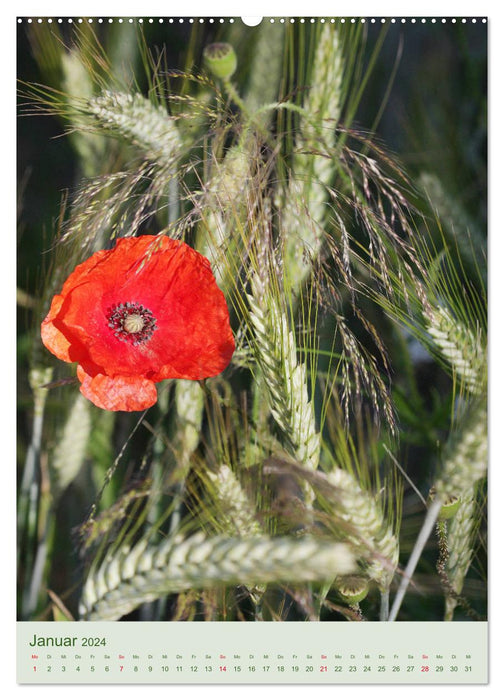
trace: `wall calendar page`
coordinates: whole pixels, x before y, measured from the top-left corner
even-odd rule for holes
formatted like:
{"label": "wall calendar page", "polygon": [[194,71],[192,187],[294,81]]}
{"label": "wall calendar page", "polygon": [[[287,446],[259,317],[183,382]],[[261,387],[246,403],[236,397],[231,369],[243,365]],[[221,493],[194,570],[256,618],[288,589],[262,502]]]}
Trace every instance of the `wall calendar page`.
{"label": "wall calendar page", "polygon": [[348,684],[483,685],[488,683],[487,340],[487,17],[477,16],[54,16],[17,16],[17,530],[17,682],[19,686],[69,684]]}

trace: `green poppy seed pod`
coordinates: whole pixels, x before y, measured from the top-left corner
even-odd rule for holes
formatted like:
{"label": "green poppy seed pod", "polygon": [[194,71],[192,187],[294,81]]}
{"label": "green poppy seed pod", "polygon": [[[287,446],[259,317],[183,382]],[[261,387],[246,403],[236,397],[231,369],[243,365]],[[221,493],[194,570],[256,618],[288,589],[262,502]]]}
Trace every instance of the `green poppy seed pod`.
{"label": "green poppy seed pod", "polygon": [[348,605],[355,605],[363,600],[367,595],[369,591],[369,580],[363,577],[355,576],[346,576],[336,580],[335,584],[338,590],[340,596]]}
{"label": "green poppy seed pod", "polygon": [[[448,520],[452,518],[457,512],[460,506],[460,498],[457,496],[452,495],[444,497],[443,501],[438,518],[440,520]],[[432,487],[429,492],[429,496],[432,501],[436,494],[436,490]]]}
{"label": "green poppy seed pod", "polygon": [[214,43],[205,47],[203,54],[203,58],[206,66],[213,76],[219,79],[229,79],[234,73],[237,67],[237,59],[236,54],[232,46],[227,43]]}

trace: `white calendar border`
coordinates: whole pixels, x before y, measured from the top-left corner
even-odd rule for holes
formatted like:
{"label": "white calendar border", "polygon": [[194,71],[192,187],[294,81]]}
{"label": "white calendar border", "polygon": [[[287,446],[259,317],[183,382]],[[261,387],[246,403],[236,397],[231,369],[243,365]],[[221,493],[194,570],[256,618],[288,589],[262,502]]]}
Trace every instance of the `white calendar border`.
{"label": "white calendar border", "polygon": [[84,17],[116,16],[129,17],[188,17],[192,16],[203,17],[278,17],[282,16],[293,17],[301,16],[320,17],[441,17],[474,17],[495,16],[503,10],[494,10],[494,3],[488,0],[483,0],[477,3],[466,0],[437,2],[433,0],[406,2],[397,0],[388,0],[379,2],[368,0],[341,0],[337,2],[326,0],[253,0],[249,2],[233,0],[189,0],[182,2],[172,2],[147,0],[143,2],[100,0],[76,0],[72,2],[61,0],[52,0],[42,3],[31,0],[21,0],[12,10],[16,16],[33,17],[61,16]]}
{"label": "white calendar border", "polygon": [[[500,410],[496,400],[504,388],[497,361],[502,347],[499,319],[499,297],[504,291],[500,285],[502,261],[504,257],[504,233],[493,204],[501,200],[503,149],[504,117],[498,84],[502,54],[504,25],[501,9],[488,2],[428,2],[422,3],[386,2],[311,2],[260,0],[250,3],[220,0],[208,3],[186,0],[182,3],[154,2],[141,2],[142,16],[229,16],[305,16],[308,8],[310,16],[415,17],[448,16],[489,16],[490,114],[489,118],[491,145],[489,201],[491,246],[490,266],[490,367],[491,371],[490,412],[490,520],[492,533],[503,531],[502,510],[491,493],[503,493],[503,467],[492,438],[502,430]],[[3,14],[0,24],[2,52],[2,75],[7,92],[2,126],[15,135],[15,99],[13,87],[15,76],[15,32],[13,27],[16,16],[137,16],[140,3],[87,0],[89,2],[20,2]],[[374,686],[378,700],[396,694],[401,698],[434,693],[434,698],[454,691],[458,698],[473,697],[475,693],[501,691],[504,686],[501,660],[496,631],[504,623],[502,598],[500,592],[503,575],[502,557],[490,538],[490,682],[488,686],[458,686],[451,691],[445,686]],[[15,570],[10,576],[4,576],[1,585],[4,614],[2,657],[2,684],[10,697],[32,697],[35,692],[38,699],[68,696],[69,686],[18,686],[15,682]],[[4,540],[10,562],[15,566],[15,414],[13,408],[2,422],[2,440],[5,447],[3,468],[7,494],[13,503],[2,511]],[[256,698],[259,691],[263,697],[306,698],[306,693],[316,689],[317,697],[334,697],[335,686],[238,686],[220,686],[204,686],[205,698],[232,698],[238,692],[242,698]],[[4,213],[3,237],[8,256],[15,260],[15,180],[12,175],[15,164],[15,139],[11,138],[3,156],[7,164],[2,170],[2,194],[9,205]],[[150,696],[185,698],[195,694],[195,686],[147,686]],[[2,276],[3,299],[10,299],[14,288],[13,265],[8,265]],[[6,372],[5,380],[8,402],[15,406],[15,372]],[[9,344],[2,348],[2,360],[9,365],[15,361],[15,349]],[[137,697],[141,686],[120,686],[121,698]],[[71,686],[72,697],[89,697],[90,686]],[[350,695],[362,692],[362,686],[345,685],[340,691]],[[8,327],[15,330],[15,314],[9,305]]]}

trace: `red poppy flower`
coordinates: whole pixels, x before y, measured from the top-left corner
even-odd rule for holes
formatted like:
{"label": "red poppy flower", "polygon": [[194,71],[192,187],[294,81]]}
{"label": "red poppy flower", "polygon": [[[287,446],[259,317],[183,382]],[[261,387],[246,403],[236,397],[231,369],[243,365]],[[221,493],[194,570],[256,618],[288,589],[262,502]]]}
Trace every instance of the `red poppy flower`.
{"label": "red poppy flower", "polygon": [[119,239],[113,250],[97,252],[73,271],[64,284],[61,293],[53,298],[49,313],[42,324],[41,333],[44,345],[61,360],[78,363],[77,375],[81,383],[80,391],[97,406],[110,410],[136,411],[150,407],[158,400],[155,383],[168,378],[181,378],[199,380],[219,374],[228,366],[235,348],[225,299],[216,282],[207,259],[184,243],[162,236],[146,236]]}

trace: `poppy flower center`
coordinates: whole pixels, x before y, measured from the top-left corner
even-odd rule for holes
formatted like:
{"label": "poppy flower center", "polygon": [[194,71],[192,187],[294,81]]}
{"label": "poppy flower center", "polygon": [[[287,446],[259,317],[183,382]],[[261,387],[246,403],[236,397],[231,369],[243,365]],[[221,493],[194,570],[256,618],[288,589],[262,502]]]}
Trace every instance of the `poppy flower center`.
{"label": "poppy flower center", "polygon": [[125,317],[123,324],[123,328],[129,333],[135,333],[139,332],[143,329],[144,325],[144,321],[142,315],[138,314],[130,314]]}
{"label": "poppy flower center", "polygon": [[156,319],[150,310],[142,305],[135,302],[125,302],[109,308],[107,314],[108,326],[118,340],[128,342],[136,346],[149,340],[157,328],[156,323]]}

